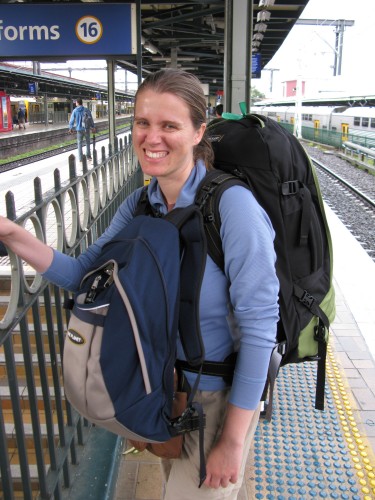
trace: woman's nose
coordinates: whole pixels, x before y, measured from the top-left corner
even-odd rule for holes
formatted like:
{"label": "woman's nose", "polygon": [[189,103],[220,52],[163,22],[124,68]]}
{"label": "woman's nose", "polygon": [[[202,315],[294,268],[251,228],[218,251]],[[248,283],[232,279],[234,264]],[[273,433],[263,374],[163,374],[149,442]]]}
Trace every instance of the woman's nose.
{"label": "woman's nose", "polygon": [[147,132],[146,139],[148,143],[153,144],[157,144],[161,142],[161,136],[160,129],[157,127],[149,127],[147,130]]}

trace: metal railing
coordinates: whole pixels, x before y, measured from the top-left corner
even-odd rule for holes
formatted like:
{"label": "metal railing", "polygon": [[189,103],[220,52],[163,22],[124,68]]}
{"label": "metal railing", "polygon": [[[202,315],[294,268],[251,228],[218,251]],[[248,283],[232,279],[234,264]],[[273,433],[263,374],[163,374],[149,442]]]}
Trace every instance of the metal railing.
{"label": "metal railing", "polygon": [[[57,123],[68,123],[68,112],[64,111],[48,111],[48,123],[56,124]],[[28,118],[28,123],[32,124],[46,123],[46,112],[38,112],[30,111]]]}
{"label": "metal railing", "polygon": [[[83,476],[79,471],[85,464],[83,450],[90,435],[95,429],[72,408],[64,396],[61,359],[63,352],[64,336],[69,313],[63,307],[64,300],[69,297],[69,293],[48,283],[8,249],[8,255],[1,258],[0,314],[0,456],[1,484],[0,497],[9,500],[16,498],[64,498],[72,487],[73,477]],[[84,161],[82,175],[77,175],[74,155],[69,156],[69,181],[61,183],[59,170],[54,170],[54,189],[43,195],[39,177],[34,179],[35,205],[20,216],[16,216],[16,209],[12,192],[6,193],[7,217],[29,229],[39,238],[61,251],[76,256],[101,235],[126,196],[143,183],[143,177],[132,154],[131,144],[126,140],[109,148],[108,155],[102,147],[100,162],[94,149],[94,167],[88,169]]]}
{"label": "metal railing", "polygon": [[[353,133],[344,134],[338,131],[323,129],[316,129],[312,127],[302,126],[301,131],[302,138],[307,141],[310,141],[334,147],[334,148],[339,149],[343,148],[343,143],[348,141],[368,148],[373,148],[375,145],[375,139],[372,137],[353,132]],[[294,128],[293,124],[280,121],[279,124],[293,134]]]}

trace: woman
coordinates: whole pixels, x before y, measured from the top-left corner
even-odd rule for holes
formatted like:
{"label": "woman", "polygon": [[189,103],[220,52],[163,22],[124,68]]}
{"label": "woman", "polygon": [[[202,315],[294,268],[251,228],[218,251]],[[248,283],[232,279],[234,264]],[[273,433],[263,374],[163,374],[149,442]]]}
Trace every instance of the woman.
{"label": "woman", "polygon": [[[197,484],[199,466],[198,431],[185,435],[182,458],[162,463],[165,482],[165,500],[236,499],[243,480],[245,465],[251,442],[259,417],[259,402],[265,382],[271,351],[274,346],[278,316],[278,282],[275,271],[275,256],[273,246],[274,232],[268,217],[248,190],[237,185],[225,190],[220,202],[221,235],[225,259],[225,274],[208,257],[201,292],[200,313],[201,327],[207,360],[222,361],[234,350],[239,351],[232,387],[228,387],[221,377],[202,375],[195,400],[202,402],[206,414],[205,447],[207,478],[199,490]],[[206,103],[199,80],[189,73],[173,69],[160,71],[147,77],[137,91],[132,141],[143,172],[152,177],[148,190],[149,201],[155,209],[164,214],[176,207],[182,207],[193,203],[197,187],[212,163],[213,153],[206,136]],[[75,259],[54,251],[33,237],[23,229],[4,218],[0,219],[0,239],[48,279],[62,287],[75,291],[86,270],[96,259],[102,246],[132,219],[140,196],[140,189],[130,195],[120,207],[107,230],[84,254]],[[192,383],[196,375],[186,372],[187,379]],[[183,357],[182,347],[178,344],[178,356]]]}

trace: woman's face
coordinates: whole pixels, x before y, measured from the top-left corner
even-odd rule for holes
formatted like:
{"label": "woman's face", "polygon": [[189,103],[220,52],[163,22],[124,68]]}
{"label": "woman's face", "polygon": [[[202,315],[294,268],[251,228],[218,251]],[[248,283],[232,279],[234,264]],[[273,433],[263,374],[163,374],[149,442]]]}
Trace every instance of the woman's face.
{"label": "woman's face", "polygon": [[199,143],[207,126],[203,123],[198,130],[194,129],[190,116],[189,108],[183,100],[170,93],[158,93],[146,88],[137,96],[132,137],[134,148],[142,169],[145,174],[158,177],[169,177],[177,180],[180,178],[185,180],[194,166],[193,153],[193,147]]}

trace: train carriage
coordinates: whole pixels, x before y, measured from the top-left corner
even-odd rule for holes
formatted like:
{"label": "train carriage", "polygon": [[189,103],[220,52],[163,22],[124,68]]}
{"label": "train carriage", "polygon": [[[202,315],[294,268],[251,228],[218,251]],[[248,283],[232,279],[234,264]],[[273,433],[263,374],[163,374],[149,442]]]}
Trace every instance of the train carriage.
{"label": "train carriage", "polygon": [[[374,147],[375,143],[375,107],[325,106],[301,106],[301,121],[302,127],[313,128],[315,137],[317,138],[328,135],[329,132],[341,136],[343,142],[349,140],[370,147]],[[294,105],[276,106],[269,105],[253,107],[253,111],[269,117],[281,123],[285,123],[291,126],[295,124],[296,109]],[[312,138],[309,133],[307,138]]]}

